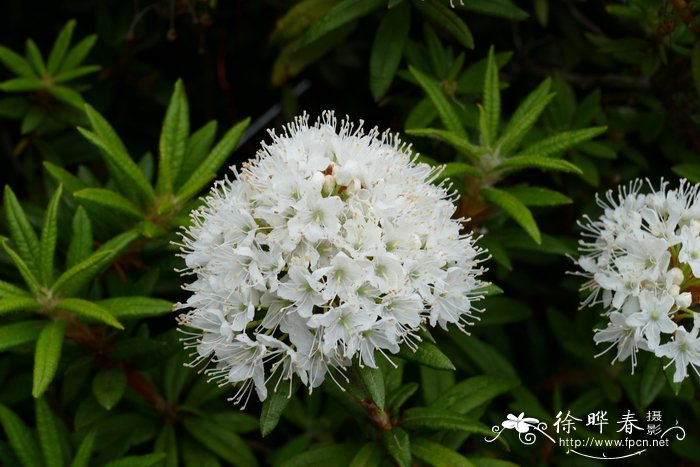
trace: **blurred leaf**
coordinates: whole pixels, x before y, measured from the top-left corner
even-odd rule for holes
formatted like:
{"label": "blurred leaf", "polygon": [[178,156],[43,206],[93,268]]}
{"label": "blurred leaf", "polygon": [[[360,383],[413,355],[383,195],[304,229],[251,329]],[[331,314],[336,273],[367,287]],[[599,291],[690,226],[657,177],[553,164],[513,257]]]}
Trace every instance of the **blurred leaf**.
{"label": "blurred leaf", "polygon": [[521,185],[504,188],[502,189],[514,196],[526,206],[555,206],[573,203],[571,199],[560,193],[546,188]]}
{"label": "blurred leaf", "polygon": [[58,85],[53,85],[47,88],[48,92],[59,101],[60,101],[73,107],[76,109],[81,110],[84,105],[84,101],[81,95],[77,92],[70,88],[64,86]]}
{"label": "blurred leaf", "polygon": [[33,342],[38,338],[46,323],[44,320],[31,320],[11,324],[7,324],[0,326],[0,351],[5,351],[14,347]]}
{"label": "blurred leaf", "polygon": [[239,436],[225,427],[210,421],[203,417],[198,417],[194,418],[189,418],[184,421],[185,428],[190,435],[218,456],[235,467],[240,467],[257,466],[257,462],[255,457],[247,446]]}
{"label": "blurred leaf", "polygon": [[56,78],[59,79],[64,73],[74,69],[76,67],[83,61],[94,45],[97,40],[97,35],[93,34],[85,38],[76,44],[67,54],[60,67]]}
{"label": "blurred leaf", "polygon": [[468,49],[474,49],[474,41],[471,33],[468,27],[461,18],[445,5],[437,0],[419,0],[412,2],[419,10],[433,22],[452,36],[463,46]]}
{"label": "blurred leaf", "polygon": [[39,441],[46,465],[60,467],[64,466],[61,441],[57,421],[44,397],[35,399],[35,409],[37,425],[37,432]]}
{"label": "blurred leaf", "polygon": [[0,299],[0,315],[2,315],[18,311],[30,311],[39,310],[42,306],[34,298],[26,297],[10,297]]}
{"label": "blurred leaf", "polygon": [[270,37],[270,41],[277,44],[287,42],[300,35],[303,31],[332,6],[337,4],[340,0],[302,0],[294,4],[294,5],[282,18],[278,19],[275,28]]}
{"label": "blurred leaf", "polygon": [[446,370],[454,370],[455,368],[451,361],[433,344],[429,342],[421,341],[415,350],[410,349],[406,346],[401,346],[399,352],[395,355],[407,361],[412,361],[432,368]]}
{"label": "blurred leaf", "polygon": [[673,166],[672,171],[678,175],[689,180],[694,183],[700,183],[700,163],[686,163]]}
{"label": "blurred leaf", "polygon": [[482,188],[481,193],[487,201],[501,208],[513,218],[533,239],[537,244],[541,244],[541,234],[529,209],[513,195],[505,191],[495,188]]}
{"label": "blurred leaf", "polygon": [[460,454],[448,448],[441,444],[422,438],[414,438],[411,447],[412,454],[418,459],[434,467],[471,467],[475,465]]}
{"label": "blurred leaf", "polygon": [[432,408],[414,407],[404,411],[401,421],[401,426],[410,429],[435,431],[446,430],[460,431],[466,433],[475,433],[487,436],[492,436],[493,432],[490,428],[474,419],[447,410]]}
{"label": "blurred leaf", "polygon": [[377,443],[371,441],[364,445],[353,458],[351,464],[350,462],[349,467],[378,467],[380,466],[384,456],[382,451]]}
{"label": "blurred leaf", "polygon": [[369,63],[370,77],[370,89],[375,100],[379,100],[389,89],[401,61],[405,41],[408,35],[410,24],[411,9],[409,3],[404,3],[385,14],[376,33],[371,50]]}
{"label": "blurred leaf", "polygon": [[463,2],[455,2],[456,7],[473,11],[479,13],[516,21],[520,21],[528,18],[529,16],[527,12],[519,8],[510,0],[466,0]]}
{"label": "blurred leaf", "polygon": [[691,56],[691,68],[693,81],[695,88],[696,92],[700,97],[700,42],[696,41],[692,49]]}
{"label": "blurred leaf", "polygon": [[41,452],[32,433],[16,414],[4,405],[0,404],[0,423],[14,452],[24,467],[43,467],[43,462],[41,456]]}
{"label": "blurred leaf", "polygon": [[96,436],[96,431],[93,429],[87,433],[87,435],[83,438],[81,443],[76,453],[72,463],[70,467],[89,467],[90,456],[91,457]]}
{"label": "blurred leaf", "polygon": [[111,410],[121,399],[124,394],[127,384],[127,377],[125,372],[122,368],[114,367],[99,370],[93,380],[92,389],[95,397],[99,404],[107,410]]}
{"label": "blurred leaf", "polygon": [[52,75],[56,73],[68,50],[72,37],[73,32],[76,24],[76,20],[69,20],[59,34],[48,57],[47,68],[48,73]]}
{"label": "blurred leaf", "polygon": [[383,432],[383,443],[390,456],[395,460],[399,467],[410,467],[412,458],[411,453],[411,443],[408,435],[401,427],[393,427],[392,429]]}
{"label": "blurred leaf", "polygon": [[487,375],[497,376],[517,381],[519,379],[518,374],[510,363],[498,350],[491,346],[472,336],[466,336],[462,333],[458,331],[452,331],[448,333],[451,340]]}
{"label": "blurred leaf", "polygon": [[87,186],[77,177],[62,168],[47,161],[44,161],[43,164],[47,171],[58,183],[62,184],[68,193],[73,193]]}
{"label": "blurred leaf", "polygon": [[109,311],[93,302],[76,298],[66,298],[60,300],[56,305],[56,309],[72,312],[81,317],[102,322],[118,329],[124,329],[122,325],[109,312]]}
{"label": "blurred leaf", "polygon": [[306,46],[322,38],[327,34],[350,22],[362,17],[383,6],[386,0],[345,0],[327,10],[324,14],[315,21],[311,25],[302,36],[300,42],[301,47]]}
{"label": "blurred leaf", "polygon": [[22,92],[37,91],[43,87],[43,83],[40,79],[36,78],[13,78],[0,83],[0,90],[7,92]]}
{"label": "blurred leaf", "polygon": [[166,455],[161,465],[165,467],[178,467],[179,464],[178,459],[178,441],[175,434],[175,431],[172,425],[164,426],[154,444],[154,450],[157,452],[162,452]]}
{"label": "blurred leaf", "polygon": [[431,407],[433,407],[461,414],[466,414],[491,400],[501,394],[508,392],[520,383],[516,380],[493,376],[483,375],[472,377],[460,382],[445,391],[436,399],[431,403]]}
{"label": "blurred leaf", "polygon": [[42,55],[37,46],[35,42],[31,39],[27,39],[26,44],[26,48],[27,56],[32,66],[36,70],[37,74],[42,76],[47,74],[46,71],[46,65]]}
{"label": "blurred leaf", "polygon": [[302,454],[295,456],[283,463],[280,467],[345,467],[350,464],[358,447],[352,445],[330,444],[316,447]]}
{"label": "blurred leaf", "polygon": [[402,405],[417,391],[419,387],[418,383],[413,382],[401,386],[388,394],[386,406],[388,411],[393,414],[398,413]]}
{"label": "blurred leaf", "polygon": [[33,382],[32,395],[36,398],[41,397],[52,381],[56,373],[61,355],[66,325],[66,322],[62,320],[56,320],[47,323],[38,338],[34,357]]}
{"label": "blurred leaf", "polygon": [[659,358],[649,358],[643,369],[639,387],[640,393],[640,404],[645,408],[652,404],[666,384],[661,361]]}
{"label": "blurred leaf", "polygon": [[105,467],[149,467],[157,465],[165,457],[165,453],[154,453],[152,454],[127,456],[117,460],[112,461],[106,464]]}
{"label": "blurred leaf", "polygon": [[0,60],[7,68],[20,77],[29,78],[37,77],[28,61],[23,57],[6,47],[0,45]]}

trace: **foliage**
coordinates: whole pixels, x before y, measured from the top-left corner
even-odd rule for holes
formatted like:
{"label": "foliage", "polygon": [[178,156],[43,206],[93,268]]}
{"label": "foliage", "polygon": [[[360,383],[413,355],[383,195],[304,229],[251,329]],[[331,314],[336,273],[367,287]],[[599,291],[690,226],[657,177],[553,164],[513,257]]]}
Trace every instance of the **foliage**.
{"label": "foliage", "polygon": [[[512,429],[492,444],[485,441],[509,414],[524,414],[552,425],[561,410],[580,417],[604,409],[611,421],[607,438],[621,439],[614,422],[630,409],[641,421],[651,409],[686,429],[686,439],[626,460],[639,466],[700,462],[698,374],[677,385],[659,359],[640,354],[636,373],[630,374],[628,362],[611,363],[592,342],[593,330],[601,326],[599,309],[579,309],[581,280],[571,275],[581,215],[599,216],[594,195],[634,178],[700,181],[700,2],[685,0],[576,1],[446,0],[299,0],[248,2],[99,2],[55,2],[38,16],[26,1],[8,0],[0,9],[0,149],[4,161],[0,267],[0,465],[244,466],[579,465],[583,461],[541,437],[534,446],[524,445]],[[326,108],[402,134],[422,162],[444,166],[435,182],[450,185],[460,194],[456,215],[491,255],[482,313],[468,336],[456,329],[422,331],[419,349],[377,358],[379,369],[354,366],[336,384],[329,378],[311,395],[296,382],[275,386],[275,376],[267,382],[270,397],[241,411],[227,400],[236,390],[211,384],[182,348],[172,304],[184,300],[177,235],[214,179],[254,156],[266,128],[277,128],[305,109],[314,117]],[[601,437],[583,422],[572,438]]]}

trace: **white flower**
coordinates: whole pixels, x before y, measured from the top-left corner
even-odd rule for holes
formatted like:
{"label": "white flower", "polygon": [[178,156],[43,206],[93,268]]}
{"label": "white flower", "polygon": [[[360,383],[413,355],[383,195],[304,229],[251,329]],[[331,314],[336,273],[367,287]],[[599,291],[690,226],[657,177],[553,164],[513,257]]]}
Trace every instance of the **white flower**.
{"label": "white flower", "polygon": [[700,338],[698,338],[698,329],[696,326],[693,331],[687,332],[684,328],[680,327],[676,331],[672,341],[656,348],[655,354],[660,357],[669,357],[671,361],[668,365],[675,362],[674,382],[681,382],[687,375],[687,368],[689,364],[700,377]]}
{"label": "white flower", "polygon": [[607,328],[596,331],[594,339],[597,344],[610,343],[604,352],[617,345],[617,354],[614,361],[632,357],[632,372],[636,364],[636,352],[641,349],[653,352],[658,356],[668,356],[677,362],[676,378],[685,378],[687,364],[693,362],[695,345],[690,343],[686,319],[696,316],[688,309],[695,304],[691,287],[697,286],[700,275],[700,196],[698,187],[682,179],[677,189],[670,189],[667,182],[662,182],[660,188],[647,194],[641,194],[643,182],[638,180],[625,187],[621,187],[616,197],[611,190],[597,203],[605,210],[598,219],[584,218],[580,224],[584,231],[579,243],[581,255],[577,261],[582,270],[579,274],[589,279],[582,288],[591,292],[581,305],[603,304],[609,323]]}
{"label": "white flower", "polygon": [[271,133],[272,141],[263,145],[255,160],[245,164],[232,180],[218,181],[201,207],[192,213],[192,225],[182,235],[182,254],[193,281],[183,287],[193,294],[179,307],[190,310],[180,318],[187,346],[195,349],[195,364],[211,361],[216,367],[206,370],[219,384],[236,383],[240,388],[234,400],[245,403],[253,386],[261,400],[266,397],[266,382],[275,388],[295,376],[311,390],[353,363],[376,367],[376,351],[385,355],[398,352],[400,345],[416,346],[420,326],[455,324],[462,329],[476,318],[473,305],[480,297],[483,251],[476,247],[470,234],[462,231],[462,219],[454,219],[454,195],[443,186],[430,184],[437,172],[425,164],[415,162],[415,155],[396,137],[373,129],[366,134],[346,121],[338,123],[332,113],[327,113],[311,127],[305,115],[286,127],[281,135]]}

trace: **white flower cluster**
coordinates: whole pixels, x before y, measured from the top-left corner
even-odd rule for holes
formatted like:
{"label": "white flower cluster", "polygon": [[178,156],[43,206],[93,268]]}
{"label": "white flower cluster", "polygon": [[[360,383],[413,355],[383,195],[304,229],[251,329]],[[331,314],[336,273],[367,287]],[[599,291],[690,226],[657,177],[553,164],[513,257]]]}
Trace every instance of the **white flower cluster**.
{"label": "white flower cluster", "polygon": [[241,383],[235,402],[246,401],[253,385],[261,401],[267,397],[266,381],[277,374],[274,387],[296,375],[309,390],[320,385],[330,370],[347,368],[356,356],[360,365],[375,367],[375,351],[397,353],[401,344],[416,346],[418,328],[425,322],[443,327],[452,322],[463,330],[473,317],[473,302],[479,298],[482,252],[469,234],[461,234],[461,220],[450,218],[455,211],[454,196],[444,187],[431,184],[437,172],[426,164],[416,163],[409,149],[395,137],[372,130],[367,134],[344,120],[339,126],[332,112],[327,112],[311,127],[305,115],[295,120],[258,151],[256,159],[235,173],[235,180],[218,181],[201,208],[192,213],[193,224],[183,235],[182,249],[188,272],[196,279],[184,287],[193,294],[179,307],[191,309],[181,317],[182,331],[188,333],[187,344],[197,350],[194,365],[206,360],[215,364],[206,371],[220,384]]}
{"label": "white flower cluster", "polygon": [[582,305],[604,304],[609,322],[606,328],[597,330],[594,339],[596,344],[604,343],[608,346],[603,353],[616,346],[617,354],[613,361],[631,358],[633,371],[637,362],[636,354],[639,349],[654,353],[658,357],[668,357],[670,361],[667,366],[675,363],[674,382],[681,382],[687,375],[689,366],[700,375],[700,314],[689,309],[700,301],[700,194],[697,186],[682,180],[677,189],[670,189],[667,182],[662,182],[660,188],[647,194],[640,193],[644,182],[637,180],[628,186],[620,188],[616,197],[610,190],[604,199],[596,199],[605,212],[595,221],[587,217],[580,224],[584,230],[579,249],[582,253],[577,262],[589,280],[582,288],[591,292]]}

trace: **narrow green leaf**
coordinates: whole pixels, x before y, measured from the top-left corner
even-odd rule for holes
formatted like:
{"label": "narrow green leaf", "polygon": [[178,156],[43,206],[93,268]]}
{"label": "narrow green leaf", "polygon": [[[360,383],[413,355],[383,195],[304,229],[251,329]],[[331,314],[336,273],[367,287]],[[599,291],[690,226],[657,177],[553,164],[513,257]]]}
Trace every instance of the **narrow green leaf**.
{"label": "narrow green leaf", "polygon": [[107,463],[104,467],[153,467],[160,463],[164,459],[165,455],[164,453],[151,453],[153,454],[136,455],[126,456],[116,460]]}
{"label": "narrow green leaf", "polygon": [[444,169],[442,171],[435,180],[438,181],[450,177],[464,176],[467,175],[477,177],[481,176],[480,172],[474,167],[468,164],[459,162],[451,162],[444,165]]}
{"label": "narrow green leaf", "polygon": [[59,205],[62,193],[62,185],[59,185],[50,201],[44,217],[44,222],[40,239],[39,258],[39,276],[44,285],[49,286],[53,280],[54,256],[58,232],[57,221]]}
{"label": "narrow green leaf", "polygon": [[467,0],[469,1],[455,2],[455,7],[473,11],[481,14],[493,16],[516,21],[520,21],[528,18],[529,14],[525,11],[518,7],[510,0]]}
{"label": "narrow green leaf", "polygon": [[569,204],[573,201],[566,196],[558,192],[546,188],[521,185],[504,188],[502,189],[514,196],[527,206],[555,206],[560,205]]}
{"label": "narrow green leaf", "polygon": [[102,153],[109,170],[125,195],[135,192],[141,197],[151,202],[155,201],[155,193],[138,166],[130,156],[123,143],[109,123],[93,108],[86,104],[85,111],[95,133],[79,128],[79,130],[88,140],[103,150]]}
{"label": "narrow green leaf", "polygon": [[161,316],[173,312],[173,304],[165,300],[147,297],[141,297],[136,296],[132,297],[118,297],[96,301],[96,304],[110,312],[111,315],[119,319],[140,319]]}
{"label": "narrow green leaf", "polygon": [[173,182],[177,177],[182,165],[189,133],[189,108],[182,80],[177,80],[174,91],[167,109],[161,132],[159,147],[159,164],[158,179],[155,190],[160,194],[173,194]]}
{"label": "narrow green leaf", "polygon": [[496,170],[505,171],[518,170],[526,168],[537,168],[550,171],[560,171],[579,174],[583,172],[575,165],[565,160],[532,155],[519,155],[506,159],[496,166]]}
{"label": "narrow green leaf", "polygon": [[541,244],[541,234],[533,217],[529,209],[513,195],[505,191],[495,188],[486,187],[481,189],[481,193],[486,200],[492,204],[501,208],[513,218],[533,239],[537,244]]}
{"label": "narrow green leaf", "polygon": [[575,146],[580,143],[591,139],[605,132],[608,128],[604,126],[599,126],[576,130],[572,130],[558,133],[550,137],[541,140],[529,146],[524,150],[517,155],[519,156],[528,156],[551,157]]}
{"label": "narrow green leaf", "polygon": [[492,436],[493,434],[491,429],[477,420],[463,415],[446,410],[433,408],[416,407],[405,410],[401,422],[401,426],[409,429],[438,431],[443,430],[449,430],[480,434],[487,436]]}
{"label": "narrow green leaf", "polygon": [[70,269],[77,264],[89,257],[92,251],[93,243],[92,229],[90,221],[86,212],[82,206],[78,206],[72,221],[72,233],[66,257],[66,268]]}
{"label": "narrow green leaf", "polygon": [[109,311],[93,302],[76,298],[66,298],[59,301],[56,305],[56,309],[72,312],[82,317],[102,322],[118,329],[124,329],[122,325],[109,312]]}
{"label": "narrow green leaf", "polygon": [[46,324],[37,341],[35,355],[33,375],[33,382],[32,395],[36,398],[41,397],[47,389],[55,375],[61,355],[64,337],[66,322],[62,320],[56,320]]}
{"label": "narrow green leaf", "polygon": [[124,394],[127,384],[127,376],[123,369],[115,367],[103,369],[98,372],[93,380],[92,389],[94,395],[98,403],[107,410],[111,410],[121,399]]}
{"label": "narrow green leaf", "polygon": [[311,466],[326,467],[344,467],[350,464],[356,452],[357,448],[355,444],[325,444],[295,456],[282,463],[279,467],[307,467]]}
{"label": "narrow green leaf", "polygon": [[85,183],[77,177],[64,169],[45,160],[43,164],[50,176],[59,183],[63,185],[66,191],[71,194],[86,187]]}
{"label": "narrow green leaf", "polygon": [[55,75],[59,68],[68,50],[76,23],[76,20],[69,20],[59,34],[55,42],[49,55],[47,66],[48,73],[51,75]]}
{"label": "narrow green leaf", "polygon": [[282,414],[282,413],[288,404],[293,393],[296,385],[294,385],[291,393],[284,390],[286,388],[280,388],[280,390],[269,393],[267,398],[263,403],[260,418],[260,430],[263,437],[264,437],[271,433],[277,425]]}
{"label": "narrow green leaf", "polygon": [[83,66],[66,71],[62,72],[54,78],[54,82],[59,84],[64,83],[95,72],[100,70],[102,68],[98,65],[90,65],[86,66]]}
{"label": "narrow green leaf", "polygon": [[42,320],[29,320],[31,321],[26,321],[0,326],[0,351],[5,351],[14,347],[33,342],[37,339],[46,322]]}
{"label": "narrow green leaf", "polygon": [[46,65],[44,59],[35,42],[31,39],[27,39],[26,44],[26,48],[27,56],[32,66],[38,75],[42,76],[46,75]]}
{"label": "narrow green leaf", "polygon": [[496,140],[500,118],[500,96],[498,70],[498,66],[495,57],[494,48],[492,45],[489,50],[488,54],[483,91],[483,103],[480,107],[480,119],[481,141],[483,145],[489,146]]}
{"label": "narrow green leaf", "polygon": [[368,394],[372,400],[380,409],[384,410],[385,404],[385,388],[383,375],[381,369],[377,368],[372,368],[365,365],[358,368],[358,372]]}
{"label": "narrow green leaf", "polygon": [[689,180],[694,183],[700,183],[700,164],[696,163],[686,163],[673,166],[672,171],[678,175]]}
{"label": "narrow green leaf", "polygon": [[431,403],[431,407],[442,409],[456,413],[465,414],[488,402],[499,395],[509,391],[519,385],[519,381],[506,378],[486,375],[472,377],[460,382],[446,390]]}
{"label": "narrow green leaf", "polygon": [[38,259],[37,254],[39,251],[39,241],[33,228],[30,224],[16,196],[9,186],[6,186],[4,192],[4,208],[11,239],[20,256],[32,273],[38,273],[37,263]]}
{"label": "narrow green leaf", "polygon": [[386,0],[346,0],[335,5],[329,9],[308,28],[301,38],[299,46],[304,47],[309,45],[317,41],[333,31],[384,6]]}
{"label": "narrow green leaf", "polygon": [[441,444],[422,438],[414,438],[411,444],[411,453],[418,459],[433,467],[477,467],[473,463],[454,450],[448,448]]}
{"label": "narrow green leaf", "polygon": [[44,458],[46,466],[57,467],[61,467],[64,465],[63,458],[63,453],[61,437],[55,416],[44,397],[35,399],[35,409],[39,442]]}
{"label": "narrow green leaf", "polygon": [[478,159],[478,155],[484,152],[485,150],[476,146],[470,142],[464,133],[460,135],[453,132],[444,130],[427,128],[418,128],[416,129],[405,130],[407,134],[418,136],[431,137],[444,142],[454,147],[474,160]]}
{"label": "narrow green leaf", "polygon": [[[449,337],[476,366],[485,374],[502,377],[513,380],[519,380],[517,373],[507,358],[502,355],[497,349],[487,344],[472,336],[466,336],[460,331],[448,332]],[[528,238],[520,235],[521,238]]]}
{"label": "narrow green leaf", "polygon": [[0,315],[2,315],[18,311],[33,311],[41,308],[41,304],[38,303],[34,297],[11,297],[9,298],[4,298],[0,299]]}
{"label": "narrow green leaf", "polygon": [[405,41],[408,35],[410,24],[411,9],[409,3],[404,3],[385,14],[377,30],[371,50],[369,66],[370,78],[370,89],[375,100],[379,100],[389,89],[401,61]]}
{"label": "narrow green leaf", "polygon": [[441,120],[447,130],[453,133],[457,136],[466,139],[466,133],[456,112],[439,86],[434,80],[410,65],[409,70],[431,101],[436,109]]}
{"label": "narrow green leaf", "polygon": [[412,3],[435,24],[452,36],[466,48],[469,49],[474,49],[474,41],[471,32],[466,24],[463,20],[444,4],[437,0],[419,0]]}
{"label": "narrow green leaf", "polygon": [[81,95],[76,91],[70,88],[64,86],[58,85],[53,85],[47,88],[48,92],[56,99],[75,108],[75,109],[82,110],[84,105],[84,101]]}
{"label": "narrow green leaf", "polygon": [[349,467],[380,467],[384,456],[381,448],[376,442],[370,441],[363,446],[356,454],[349,465]]}
{"label": "narrow green leaf", "polygon": [[178,443],[173,426],[167,423],[163,428],[156,439],[154,445],[154,450],[157,452],[162,452],[166,455],[161,465],[164,467],[178,467],[179,464],[178,459]]}
{"label": "narrow green leaf", "polygon": [[4,405],[0,403],[0,423],[14,452],[24,467],[43,467],[43,462],[38,445],[35,438],[30,430],[16,414]]}
{"label": "narrow green leaf", "polygon": [[332,6],[336,4],[338,0],[302,0],[295,3],[289,11],[284,16],[277,20],[275,28],[270,37],[270,42],[274,44],[281,44],[288,43],[298,36]]}
{"label": "narrow green leaf", "polygon": [[34,274],[16,252],[10,248],[6,240],[2,240],[2,246],[17,268],[29,289],[33,294],[37,294],[40,290],[41,286],[39,282]]}
{"label": "narrow green leaf", "polygon": [[450,359],[446,356],[433,344],[429,342],[422,341],[414,351],[402,345],[399,351],[396,355],[404,360],[413,361],[426,366],[437,369],[454,370],[455,368]]}
{"label": "narrow green leaf", "polygon": [[94,45],[97,40],[97,35],[93,34],[82,40],[68,52],[59,69],[57,76],[59,76],[63,73],[74,69],[83,61]]}
{"label": "narrow green leaf", "polygon": [[382,432],[382,437],[384,446],[399,467],[410,467],[412,458],[411,453],[411,443],[408,435],[401,427],[395,427],[390,430]]}
{"label": "narrow green leaf", "polygon": [[16,120],[20,120],[29,110],[30,102],[22,97],[7,97],[0,100],[0,117]]}
{"label": "narrow green leaf", "polygon": [[84,437],[72,462],[71,467],[89,467],[89,462],[91,457],[96,436],[96,431],[93,429]]}
{"label": "narrow green leaf", "polygon": [[664,387],[666,383],[663,373],[663,366],[660,359],[656,358],[650,358],[647,362],[642,373],[639,386],[640,396],[640,404],[645,408],[651,405]]}
{"label": "narrow green leaf", "polygon": [[209,154],[183,185],[177,193],[177,198],[181,201],[185,201],[196,194],[215,177],[217,171],[236,147],[244,131],[250,123],[250,118],[246,118],[230,129],[216,145]]}
{"label": "narrow green leaf", "polygon": [[29,296],[29,293],[25,290],[21,288],[7,282],[0,280],[0,298],[20,297],[25,296]]}
{"label": "narrow green leaf", "polygon": [[32,69],[30,63],[25,58],[6,47],[0,45],[0,61],[10,70],[17,75],[24,78],[37,78],[36,74]]}
{"label": "narrow green leaf", "polygon": [[7,92],[25,92],[36,91],[40,89],[44,86],[43,82],[37,78],[23,78],[14,78],[4,81],[0,85],[0,90]]}
{"label": "narrow green leaf", "polygon": [[188,139],[185,151],[185,155],[181,169],[175,179],[174,187],[180,187],[183,183],[201,163],[209,152],[216,136],[217,126],[217,121],[210,121],[192,134]]}
{"label": "narrow green leaf", "polygon": [[513,114],[503,133],[495,145],[500,155],[507,155],[519,144],[523,137],[532,127],[544,110],[555,94],[549,92],[551,85],[551,79],[546,78],[535,90],[531,92],[519,106]]}
{"label": "narrow green leaf", "polygon": [[189,418],[184,421],[185,428],[191,436],[228,463],[236,467],[242,467],[257,466],[257,462],[255,457],[247,446],[239,436],[232,431],[203,417]]}
{"label": "narrow green leaf", "polygon": [[135,219],[141,219],[145,216],[136,205],[119,194],[111,190],[99,188],[86,188],[73,193],[76,198],[88,201],[97,204],[106,208]]}
{"label": "narrow green leaf", "polygon": [[393,414],[397,414],[404,403],[419,389],[419,384],[414,382],[403,385],[397,388],[388,395],[386,405],[389,412]]}

